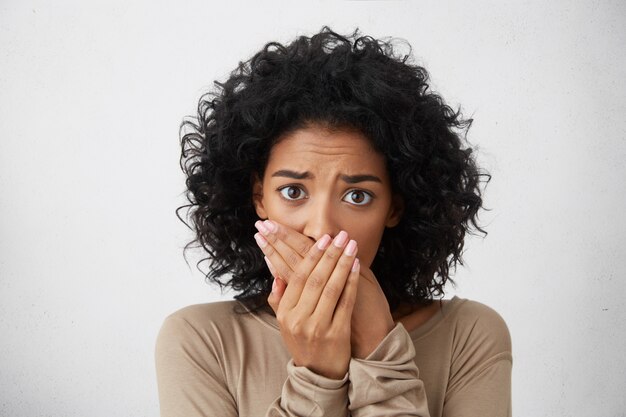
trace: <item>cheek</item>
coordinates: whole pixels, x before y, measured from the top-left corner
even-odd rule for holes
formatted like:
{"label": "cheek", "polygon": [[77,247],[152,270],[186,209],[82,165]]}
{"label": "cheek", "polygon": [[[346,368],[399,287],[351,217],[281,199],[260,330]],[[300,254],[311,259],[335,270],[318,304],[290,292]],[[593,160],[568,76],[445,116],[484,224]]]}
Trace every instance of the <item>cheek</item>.
{"label": "cheek", "polygon": [[303,229],[303,216],[295,210],[289,208],[276,199],[267,199],[265,202],[266,213],[269,219],[275,221],[291,228],[301,233]]}
{"label": "cheek", "polygon": [[363,265],[369,268],[371,265],[378,251],[384,229],[384,225],[378,223],[374,225],[361,225],[356,228],[346,228],[351,238],[357,241],[358,247],[358,257]]}

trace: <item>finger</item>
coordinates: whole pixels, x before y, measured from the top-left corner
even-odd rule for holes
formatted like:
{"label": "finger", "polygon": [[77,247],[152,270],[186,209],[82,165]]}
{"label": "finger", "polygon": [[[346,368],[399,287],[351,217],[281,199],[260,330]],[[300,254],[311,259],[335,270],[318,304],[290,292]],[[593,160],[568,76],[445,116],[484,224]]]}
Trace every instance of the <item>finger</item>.
{"label": "finger", "polygon": [[271,244],[267,240],[264,236],[259,233],[257,233],[253,236],[264,255],[264,259],[272,276],[279,277],[279,276],[289,282],[293,274],[293,270]]}
{"label": "finger", "polygon": [[[300,263],[304,263],[301,268],[298,264],[295,269],[290,266],[275,249],[265,238],[261,233],[256,233],[254,237],[259,247],[265,256],[266,262],[270,271],[274,277],[279,277],[284,280],[287,285],[296,277],[301,276],[308,277],[309,273],[311,272],[326,248],[330,240],[330,236],[325,235],[315,244],[324,246],[320,249],[318,246],[315,250],[309,250]],[[304,283],[302,282],[299,288],[303,287]]]}
{"label": "finger", "polygon": [[360,262],[358,258],[355,258],[348,278],[340,298],[337,303],[332,320],[331,326],[345,326],[346,323],[350,323],[351,321],[353,311],[356,300],[360,277]]}
{"label": "finger", "polygon": [[265,261],[269,271],[272,276],[272,277],[277,278],[278,276],[277,272],[275,268],[267,257],[268,256],[264,256],[264,261]]}
{"label": "finger", "polygon": [[273,262],[278,274],[283,278],[283,274],[289,275],[289,279],[285,283],[286,287],[281,304],[281,308],[291,310],[301,302],[303,290],[311,278],[311,274],[325,254],[329,246],[331,246],[331,239],[329,235],[324,235],[307,253],[294,272],[284,263],[277,265]]}
{"label": "finger", "polygon": [[[287,283],[289,283],[293,274],[293,270],[297,268],[297,264],[302,260],[293,250],[288,256],[292,257],[287,261],[283,257],[269,241],[259,232],[254,235],[257,244],[265,256],[266,262],[269,262],[268,267],[273,276],[280,276],[285,279]],[[274,265],[273,272],[270,264]]]}
{"label": "finger", "polygon": [[300,255],[303,257],[315,243],[314,239],[310,238],[288,226],[275,221],[265,220],[264,223],[270,232],[271,233],[275,233],[280,240],[293,249]]}
{"label": "finger", "polygon": [[[290,268],[295,270],[298,264],[302,260],[302,256],[298,252],[283,241],[279,235],[277,225],[271,222],[267,222],[257,221],[254,225],[271,247],[272,248],[267,250],[271,252],[275,251],[282,257]],[[284,229],[283,231],[280,233],[284,233]]]}
{"label": "finger", "polygon": [[272,290],[268,299],[268,303],[273,310],[276,316],[278,313],[278,309],[280,304],[281,298],[283,294],[285,289],[285,285],[283,281],[279,278],[275,278],[273,282]]}
{"label": "finger", "polygon": [[266,222],[258,221],[254,224],[256,228],[272,247],[286,262],[292,270],[295,270],[298,264],[309,249],[313,246],[314,242],[310,239],[292,229],[274,222],[266,220]]}
{"label": "finger", "polygon": [[[357,248],[356,241],[352,240],[348,243],[348,236],[345,231],[341,231],[325,251],[324,255],[310,275],[302,292],[298,305],[298,309],[304,314],[313,314],[319,307],[329,309],[329,313],[326,318],[331,318],[337,301],[341,293],[352,264]],[[322,301],[326,302],[321,306],[317,305]]]}

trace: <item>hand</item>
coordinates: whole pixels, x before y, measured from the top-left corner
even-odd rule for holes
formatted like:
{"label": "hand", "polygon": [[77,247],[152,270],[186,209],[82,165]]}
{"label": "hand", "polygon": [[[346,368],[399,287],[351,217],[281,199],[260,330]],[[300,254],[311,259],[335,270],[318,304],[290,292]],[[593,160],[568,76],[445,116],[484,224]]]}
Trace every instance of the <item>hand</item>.
{"label": "hand", "polygon": [[367,357],[380,343],[385,337],[395,326],[387,299],[374,274],[369,268],[361,266],[360,275],[356,304],[353,310],[351,325],[351,330],[352,354],[354,358],[362,359]]}
{"label": "hand", "polygon": [[[356,300],[351,319],[351,355],[356,358],[365,358],[375,349],[384,338],[395,326],[386,297],[372,271],[368,268],[361,266]],[[259,230],[267,239],[272,247],[272,250],[278,253],[272,257],[268,263],[269,270],[275,278],[277,288],[276,293],[280,295],[289,282],[289,278],[314,244],[309,238],[286,226],[275,222],[259,222],[255,223]],[[279,302],[280,296],[278,296],[274,302]]]}
{"label": "hand", "polygon": [[267,301],[276,313],[282,337],[291,355],[296,366],[303,366],[320,375],[335,379],[342,379],[347,373],[351,356],[351,317],[355,302],[359,276],[359,262],[356,258],[356,241],[351,241],[346,246],[348,235],[344,232],[337,235],[331,244],[331,236],[325,235],[313,245],[311,241],[305,256],[300,258],[298,264],[292,269],[284,268],[280,253],[275,249],[276,235],[269,233],[255,235],[255,239],[268,260],[268,266],[273,262],[280,266],[279,274],[286,279],[288,284],[285,289],[277,276],[276,286]]}

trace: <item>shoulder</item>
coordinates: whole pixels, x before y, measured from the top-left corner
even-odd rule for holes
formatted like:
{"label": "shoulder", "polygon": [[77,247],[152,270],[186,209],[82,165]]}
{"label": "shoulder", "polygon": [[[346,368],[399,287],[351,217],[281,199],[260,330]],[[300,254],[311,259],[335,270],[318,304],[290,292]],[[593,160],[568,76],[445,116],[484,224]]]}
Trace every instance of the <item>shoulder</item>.
{"label": "shoulder", "polygon": [[157,350],[178,347],[188,348],[201,345],[205,348],[214,344],[212,340],[223,333],[222,329],[232,328],[233,322],[239,319],[234,309],[240,304],[234,300],[228,300],[187,306],[175,311],[167,316],[164,320],[159,331],[157,339]]}
{"label": "shoulder", "polygon": [[510,358],[512,347],[510,332],[506,322],[496,310],[480,302],[467,299],[458,299],[458,305],[449,313],[454,329],[454,340],[453,347],[458,356],[462,356],[461,351],[471,354],[474,358],[479,357],[486,359],[490,357],[499,356],[503,358]]}
{"label": "shoulder", "polygon": [[510,415],[510,408],[512,363],[511,340],[508,327],[502,316],[494,309],[477,301],[456,298],[453,302],[446,315],[448,335],[451,345],[449,353],[449,372],[445,395],[446,411],[454,415],[468,413],[472,415],[485,415],[485,409],[494,410],[493,415]]}
{"label": "shoulder", "polygon": [[273,326],[270,318],[260,312],[251,313],[243,303],[237,300],[227,300],[217,302],[191,305],[173,312],[165,318],[160,330],[157,343],[161,343],[162,340],[169,341],[175,340],[188,342],[201,340],[208,345],[212,344],[223,346],[227,343],[244,343],[250,339],[255,339],[280,335],[278,328]]}
{"label": "shoulder", "polygon": [[221,322],[231,320],[235,318],[235,309],[239,304],[237,301],[233,300],[215,302],[191,305],[181,308],[168,315],[163,322],[168,323],[173,322],[178,323],[185,322],[192,326],[204,325],[208,322]]}

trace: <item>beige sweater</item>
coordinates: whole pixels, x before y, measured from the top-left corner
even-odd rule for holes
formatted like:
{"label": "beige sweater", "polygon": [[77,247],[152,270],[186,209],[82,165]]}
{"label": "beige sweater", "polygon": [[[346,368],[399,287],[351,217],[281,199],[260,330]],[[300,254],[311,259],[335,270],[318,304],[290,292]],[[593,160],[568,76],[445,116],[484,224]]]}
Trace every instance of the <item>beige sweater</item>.
{"label": "beige sweater", "polygon": [[359,417],[382,416],[511,417],[511,373],[512,365],[511,340],[507,326],[499,314],[492,309],[478,302],[455,297],[450,300],[443,300],[441,308],[430,320],[409,333],[400,322],[366,359],[352,359],[348,372],[343,380],[334,380],[316,374],[305,367],[295,366],[282,341],[276,318],[266,313],[238,315],[231,310],[238,301],[225,301],[186,307],[167,317],[159,333],[156,346],[156,368],[162,417],[185,417],[208,416],[216,417],[309,416],[350,416]]}

